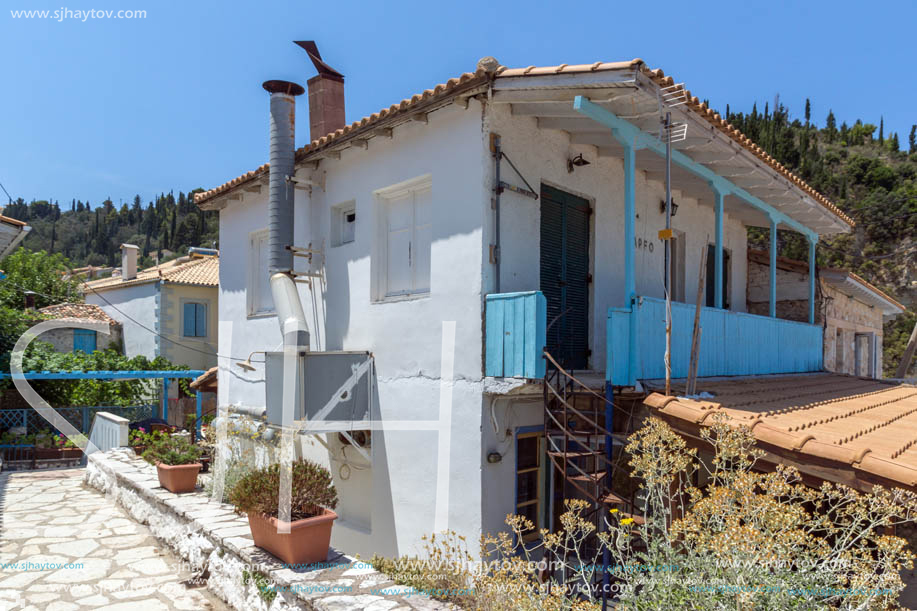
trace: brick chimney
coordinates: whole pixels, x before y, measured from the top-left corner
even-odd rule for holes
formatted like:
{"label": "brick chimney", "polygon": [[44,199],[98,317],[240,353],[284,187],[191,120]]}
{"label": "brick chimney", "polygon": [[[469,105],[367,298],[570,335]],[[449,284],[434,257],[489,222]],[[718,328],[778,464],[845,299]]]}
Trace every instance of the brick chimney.
{"label": "brick chimney", "polygon": [[323,62],[314,41],[294,41],[307,52],[319,75],[307,80],[310,130],[310,141],[316,140],[344,127],[345,121],[344,76]]}

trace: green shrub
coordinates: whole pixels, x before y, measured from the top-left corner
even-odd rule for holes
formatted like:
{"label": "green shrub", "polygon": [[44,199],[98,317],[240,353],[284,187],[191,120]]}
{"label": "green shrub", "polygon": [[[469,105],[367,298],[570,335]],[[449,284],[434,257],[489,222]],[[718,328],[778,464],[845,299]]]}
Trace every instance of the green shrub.
{"label": "green shrub", "polygon": [[[320,508],[334,509],[337,504],[337,494],[332,482],[331,474],[324,467],[307,460],[299,460],[292,464],[292,486],[291,519],[296,520],[312,517],[321,513]],[[231,489],[228,496],[229,502],[235,506],[238,513],[258,513],[277,518],[279,504],[280,466],[275,464],[245,474]]]}
{"label": "green shrub", "polygon": [[142,455],[143,459],[152,464],[162,463],[171,466],[198,463],[201,453],[199,448],[182,437],[170,436],[153,441],[151,446],[145,450]]}

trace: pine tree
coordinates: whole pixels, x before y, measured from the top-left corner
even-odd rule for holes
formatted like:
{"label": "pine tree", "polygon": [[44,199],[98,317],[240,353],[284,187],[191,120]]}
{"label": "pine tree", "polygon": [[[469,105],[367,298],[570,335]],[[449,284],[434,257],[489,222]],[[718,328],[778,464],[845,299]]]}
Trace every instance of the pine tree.
{"label": "pine tree", "polygon": [[829,142],[833,141],[837,131],[836,124],[836,120],[832,110],[829,111],[826,121],[826,125],[825,129],[827,133]]}

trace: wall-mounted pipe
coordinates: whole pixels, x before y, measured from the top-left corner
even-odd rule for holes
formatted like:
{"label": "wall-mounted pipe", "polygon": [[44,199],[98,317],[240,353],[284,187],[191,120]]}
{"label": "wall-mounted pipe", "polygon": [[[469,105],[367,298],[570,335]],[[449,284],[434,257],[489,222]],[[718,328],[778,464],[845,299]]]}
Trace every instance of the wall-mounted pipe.
{"label": "wall-mounted pipe", "polygon": [[299,295],[292,276],[294,256],[292,251],[294,234],[294,185],[292,181],[295,170],[295,97],[304,93],[303,86],[287,81],[271,80],[263,83],[263,88],[271,94],[270,103],[269,234],[269,267],[271,291],[285,346],[306,349],[309,344],[308,328]]}

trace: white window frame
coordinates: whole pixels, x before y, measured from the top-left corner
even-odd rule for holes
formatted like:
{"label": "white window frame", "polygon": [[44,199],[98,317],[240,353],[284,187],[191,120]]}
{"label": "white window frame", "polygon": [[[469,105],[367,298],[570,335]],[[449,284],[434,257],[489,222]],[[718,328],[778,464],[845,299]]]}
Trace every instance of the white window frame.
{"label": "white window frame", "polygon": [[263,229],[249,233],[248,258],[248,276],[246,288],[247,311],[248,317],[252,317],[271,316],[276,314],[271,300],[272,305],[270,309],[263,308],[259,309],[256,307],[258,300],[256,297],[256,293],[259,289],[261,281],[261,274],[268,274],[267,267],[262,268],[259,264],[258,258],[260,253],[260,242],[268,240],[269,236],[269,229]]}
{"label": "white window frame", "polygon": [[[432,236],[427,260],[430,277],[419,283],[415,276],[416,268],[414,264],[415,258],[411,259],[412,288],[406,291],[390,294],[388,288],[388,245],[387,225],[388,211],[387,207],[392,200],[425,190],[430,190],[431,235],[432,231],[433,202],[432,197],[432,174],[427,174],[373,192],[376,205],[375,223],[376,227],[376,236],[372,262],[372,279],[373,285],[371,293],[375,303],[417,299],[429,297],[431,291],[432,277]],[[417,227],[412,221],[412,245],[415,240],[413,233]],[[416,288],[419,284],[424,288]]]}
{"label": "white window frame", "polygon": [[331,247],[337,247],[342,246],[356,242],[356,218],[353,222],[354,235],[349,239],[345,239],[345,228],[348,224],[346,219],[349,214],[356,214],[356,203],[354,199],[349,201],[337,204],[331,207],[330,223]]}

